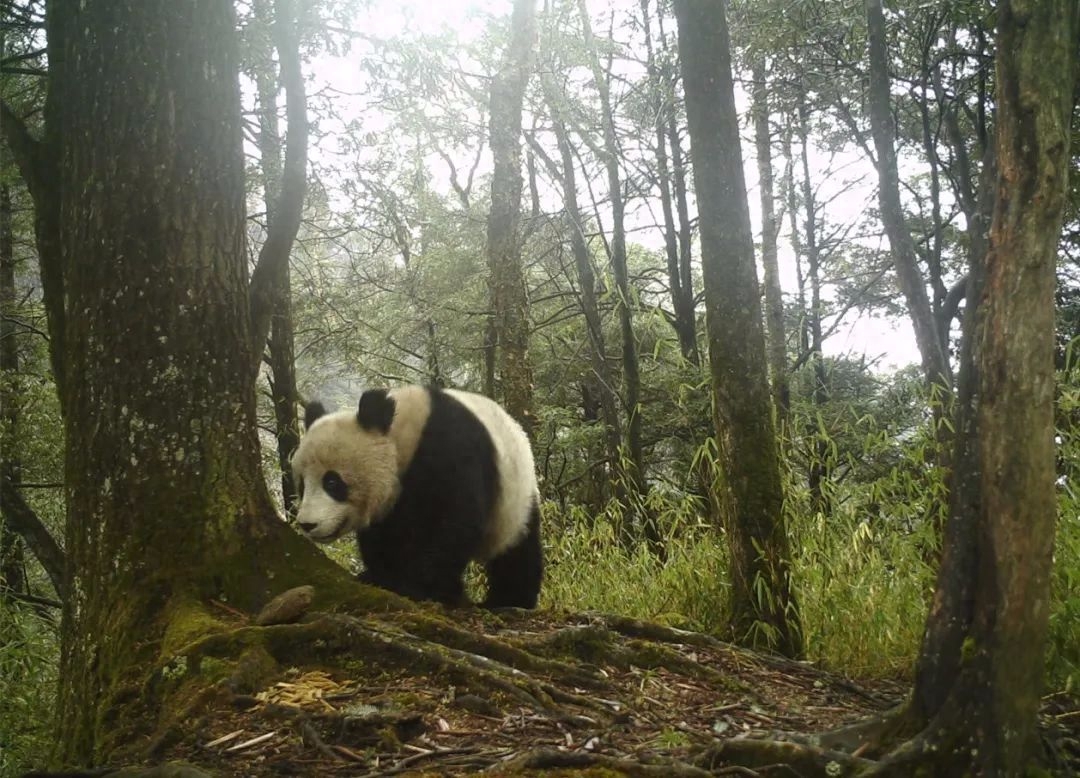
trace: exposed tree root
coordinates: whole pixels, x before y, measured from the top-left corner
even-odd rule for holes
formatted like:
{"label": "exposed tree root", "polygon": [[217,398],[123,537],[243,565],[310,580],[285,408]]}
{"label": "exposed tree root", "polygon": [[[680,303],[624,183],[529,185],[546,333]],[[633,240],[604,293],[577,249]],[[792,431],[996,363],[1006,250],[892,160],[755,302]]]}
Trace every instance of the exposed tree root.
{"label": "exposed tree root", "polygon": [[580,687],[596,689],[605,686],[602,676],[574,664],[553,660],[514,645],[509,639],[496,639],[457,627],[438,615],[425,612],[416,614],[407,614],[396,621],[413,634],[452,648],[493,659],[519,670],[558,677]]}
{"label": "exposed tree root", "polygon": [[[154,759],[181,756],[254,776],[315,770],[389,776],[427,769],[446,775],[489,769],[497,775],[516,776],[532,770],[575,771],[597,775],[815,777],[905,776],[934,766],[930,730],[919,731],[905,704],[883,712],[883,698],[804,663],[751,652],[711,637],[616,616],[589,615],[558,619],[549,614],[490,613],[474,609],[457,610],[453,623],[441,609],[409,604],[403,611],[384,610],[364,616],[310,611],[301,623],[234,627],[191,620],[192,630],[175,630],[177,636],[204,633],[186,645],[178,636],[143,690],[169,700],[153,739]],[[303,703],[296,690],[319,688],[312,675],[328,680],[327,702]],[[224,736],[241,748],[239,755],[205,745]],[[840,729],[828,729],[856,716],[867,717]],[[255,757],[261,751],[268,770]]]}
{"label": "exposed tree root", "polygon": [[644,778],[708,778],[722,773],[711,772],[677,760],[654,759],[650,761],[624,759],[596,753],[563,751],[542,748],[525,752],[499,764],[495,773],[516,773],[526,770],[583,770],[589,768],[603,768],[630,776],[640,776]]}
{"label": "exposed tree root", "polygon": [[812,743],[827,749],[855,754],[868,758],[878,758],[888,752],[890,748],[917,734],[919,729],[918,723],[909,703],[906,702],[884,713],[832,731],[813,736]]}
{"label": "exposed tree root", "polygon": [[815,775],[824,778],[838,778],[842,776],[859,776],[875,765],[872,761],[835,751],[828,750],[807,744],[774,740],[742,739],[730,739],[717,744],[704,752],[694,761],[697,765],[711,771],[717,768],[734,765],[757,770],[782,766],[788,768],[788,775],[810,778]]}

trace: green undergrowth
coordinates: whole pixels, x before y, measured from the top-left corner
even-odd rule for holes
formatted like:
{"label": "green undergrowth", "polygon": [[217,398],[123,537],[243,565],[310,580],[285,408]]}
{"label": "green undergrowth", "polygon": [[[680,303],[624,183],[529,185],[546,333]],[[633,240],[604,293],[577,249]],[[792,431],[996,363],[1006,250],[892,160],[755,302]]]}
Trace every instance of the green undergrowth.
{"label": "green undergrowth", "polygon": [[58,650],[57,629],[53,622],[21,606],[0,602],[0,776],[21,775],[28,765],[40,763],[52,750],[53,742],[51,722],[57,684]]}
{"label": "green undergrowth", "polygon": [[[822,516],[792,529],[795,534],[793,572],[801,607],[809,657],[834,670],[856,677],[904,675],[909,667],[921,635],[929,573],[919,555],[899,539],[881,539],[850,517],[834,516],[826,521]],[[688,523],[680,510],[678,522],[667,522],[666,559],[660,559],[641,544],[629,549],[617,541],[611,521],[603,517],[590,524],[577,523],[548,535],[548,561],[543,602],[546,607],[571,611],[592,610],[616,613],[723,636],[725,632],[726,552],[722,535],[703,523]]]}
{"label": "green undergrowth", "polygon": [[[797,419],[798,429],[817,428],[817,445],[807,445],[805,439],[791,447],[785,471],[786,509],[792,552],[792,577],[801,613],[808,658],[832,670],[853,677],[908,678],[918,652],[933,586],[938,546],[934,529],[936,507],[944,504],[943,474],[934,462],[933,435],[926,425],[902,428],[882,425],[866,414],[837,415],[829,424]],[[665,557],[656,557],[643,543],[619,543],[615,520],[606,513],[594,518],[578,507],[559,510],[550,505],[544,515],[547,565],[543,605],[557,609],[613,612],[725,636],[726,552],[723,533],[707,523],[698,500],[655,492],[651,500],[664,532]],[[1058,527],[1056,536],[1047,658],[1047,689],[1080,689],[1080,381],[1080,370],[1073,369],[1060,386],[1058,421]],[[811,499],[806,476],[814,456],[823,456],[831,477],[825,481],[824,506]]]}

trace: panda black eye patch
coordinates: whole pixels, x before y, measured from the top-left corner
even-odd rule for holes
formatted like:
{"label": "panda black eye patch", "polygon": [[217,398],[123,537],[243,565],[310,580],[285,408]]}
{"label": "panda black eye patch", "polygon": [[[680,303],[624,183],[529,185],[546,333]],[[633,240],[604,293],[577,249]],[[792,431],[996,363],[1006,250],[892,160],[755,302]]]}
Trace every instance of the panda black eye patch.
{"label": "panda black eye patch", "polygon": [[328,471],[323,475],[322,482],[322,486],[327,495],[336,501],[341,502],[347,501],[348,489],[347,485],[337,471]]}

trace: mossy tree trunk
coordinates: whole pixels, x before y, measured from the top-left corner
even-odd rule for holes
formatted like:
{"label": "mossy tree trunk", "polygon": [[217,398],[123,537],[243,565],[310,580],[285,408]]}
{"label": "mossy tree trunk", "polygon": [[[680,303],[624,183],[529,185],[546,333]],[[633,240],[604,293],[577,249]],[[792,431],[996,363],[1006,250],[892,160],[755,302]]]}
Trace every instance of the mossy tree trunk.
{"label": "mossy tree trunk", "polygon": [[[192,639],[214,619],[201,604],[213,597],[250,610],[293,582],[336,585],[345,575],[277,519],[262,479],[254,413],[254,381],[268,323],[265,287],[248,283],[236,31],[233,7],[228,0],[93,0],[47,5],[49,90],[44,137],[36,140],[5,105],[4,125],[19,137],[12,147],[34,200],[50,330],[66,432],[67,569],[62,629],[57,759],[64,763],[99,763],[153,725],[160,705],[150,668],[182,639]],[[261,253],[255,276],[271,277],[274,269]],[[275,247],[290,243],[296,228],[277,231]],[[286,212],[298,222],[295,198]]]}
{"label": "mossy tree trunk", "polygon": [[765,344],[732,81],[729,37],[723,4],[707,0],[677,0],[675,8],[690,136],[693,173],[699,207],[703,272],[714,411],[721,471],[717,490],[730,551],[732,627],[736,640],[769,646],[791,657],[802,653],[802,638],[789,577],[789,548],[783,509],[783,495],[765,360]]}
{"label": "mossy tree trunk", "polygon": [[487,247],[494,329],[487,335],[488,349],[498,345],[502,400],[509,411],[532,436],[535,425],[533,402],[532,372],[528,352],[530,332],[529,307],[522,257],[521,203],[523,183],[521,172],[522,114],[524,96],[531,70],[533,44],[535,39],[535,0],[515,0],[511,20],[510,42],[491,86],[489,131],[494,163],[490,209],[487,228]]}
{"label": "mossy tree trunk", "polygon": [[976,268],[969,301],[975,312],[971,347],[960,377],[961,405],[952,500],[941,567],[916,676],[912,709],[928,726],[914,747],[896,755],[894,773],[911,768],[911,758],[930,760],[937,775],[1020,775],[1034,754],[1036,713],[1041,691],[1056,513],[1053,404],[1055,380],[1053,359],[1055,260],[1065,198],[1080,13],[1072,0],[1049,2],[1003,2],[999,5],[996,71],[996,196],[984,266]]}

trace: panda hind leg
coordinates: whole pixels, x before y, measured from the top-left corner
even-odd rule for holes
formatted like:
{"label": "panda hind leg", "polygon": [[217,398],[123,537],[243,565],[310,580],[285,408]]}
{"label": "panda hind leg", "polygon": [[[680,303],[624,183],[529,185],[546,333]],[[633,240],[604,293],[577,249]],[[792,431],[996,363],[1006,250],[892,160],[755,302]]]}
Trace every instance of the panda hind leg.
{"label": "panda hind leg", "polygon": [[543,558],[540,534],[540,515],[538,503],[534,501],[530,511],[527,533],[519,542],[488,562],[486,568],[488,583],[488,595],[483,605],[487,608],[513,607],[531,609],[537,606],[543,572]]}

